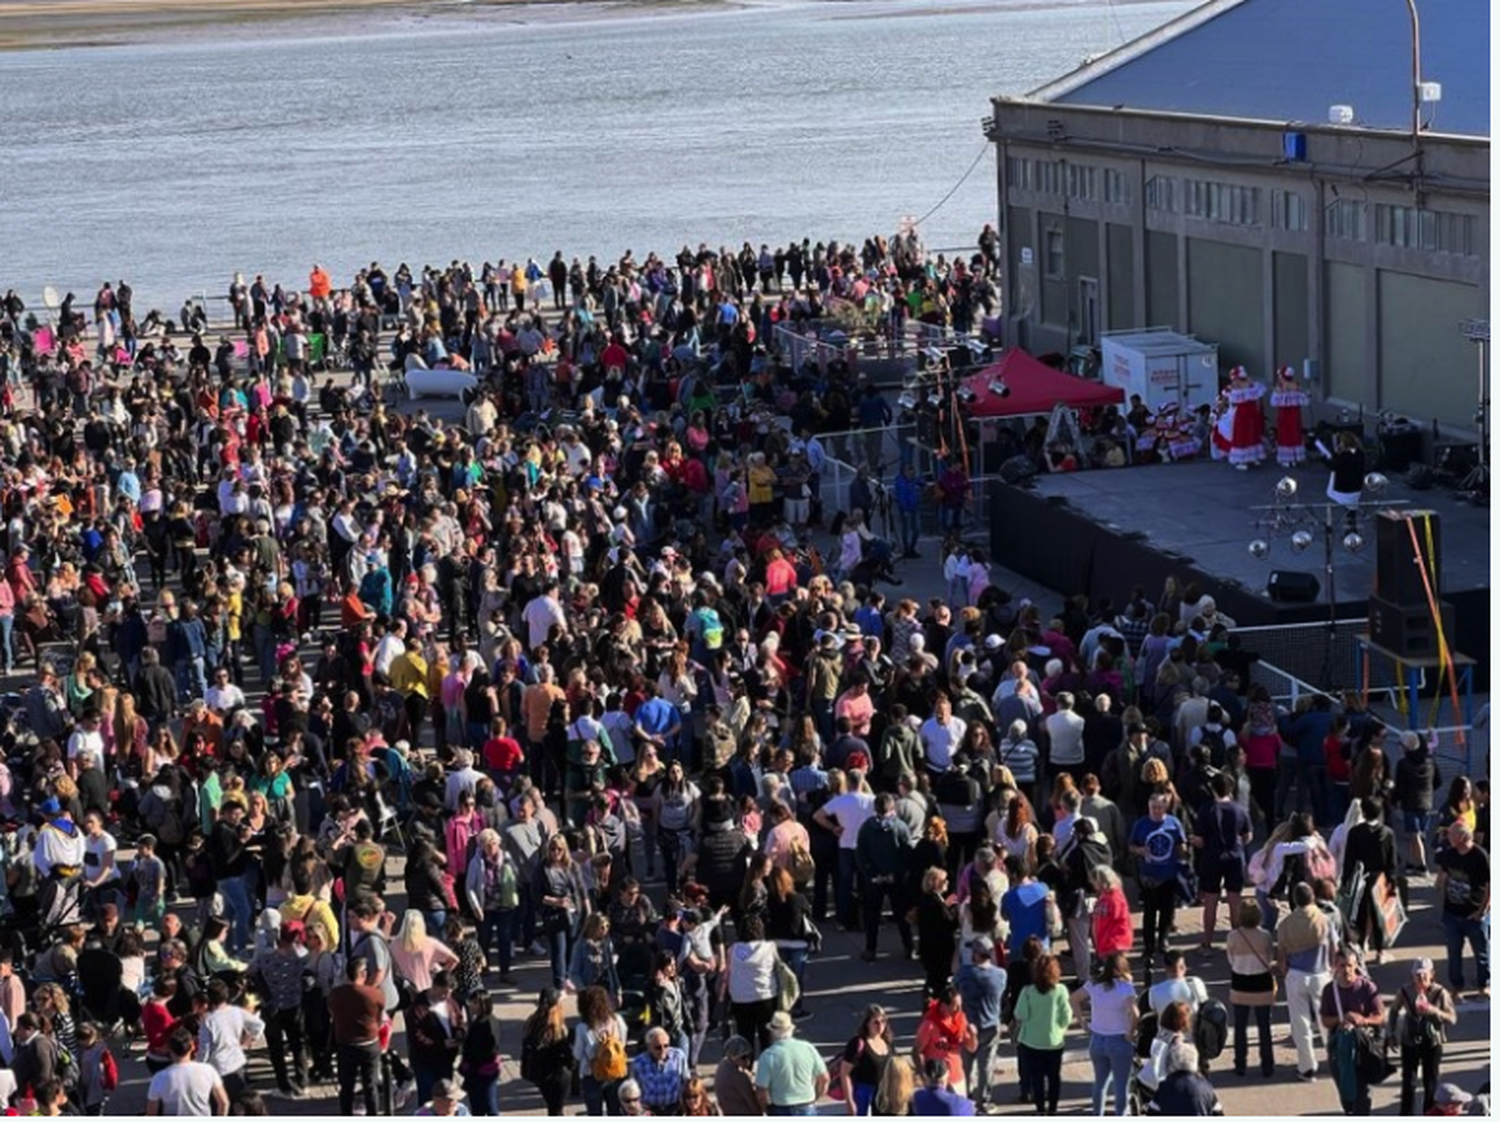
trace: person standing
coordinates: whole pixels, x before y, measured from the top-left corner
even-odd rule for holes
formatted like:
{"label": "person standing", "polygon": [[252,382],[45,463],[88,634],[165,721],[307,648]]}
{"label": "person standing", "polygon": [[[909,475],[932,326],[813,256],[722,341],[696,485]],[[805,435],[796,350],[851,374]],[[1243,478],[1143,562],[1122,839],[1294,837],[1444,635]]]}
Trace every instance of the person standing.
{"label": "person standing", "polygon": [[902,886],[906,880],[914,842],[906,824],[897,815],[893,796],[884,792],[875,798],[875,815],[860,826],[856,844],[856,859],[861,881],[861,891],[865,923],[865,946],[862,957],[864,962],[874,962],[877,956],[879,932],[884,904],[889,900],[904,950],[909,956],[914,945]]}
{"label": "person standing", "polygon": [[1310,403],[1309,395],[1297,385],[1295,371],[1291,366],[1283,366],[1277,369],[1275,387],[1270,396],[1270,402],[1276,409],[1276,437],[1277,461],[1281,466],[1290,467],[1302,463],[1306,457],[1302,412]]}
{"label": "person standing", "polygon": [[194,1060],[194,1041],[191,1031],[184,1027],[173,1030],[168,1042],[168,1050],[173,1062],[153,1076],[147,1092],[146,1116],[194,1116],[225,1115],[229,1114],[230,1100],[219,1074],[212,1065]]}
{"label": "person standing", "polygon": [[1278,923],[1275,934],[1277,964],[1285,976],[1289,1024],[1297,1059],[1297,1076],[1308,1083],[1316,1078],[1318,1062],[1315,1047],[1315,1035],[1323,1035],[1318,1013],[1321,997],[1332,977],[1331,968],[1337,940],[1333,925],[1317,904],[1313,886],[1300,882],[1293,887],[1291,896],[1292,910]]}
{"label": "person standing", "polygon": [[216,977],[206,988],[208,1011],[202,1020],[198,1036],[198,1053],[204,1062],[211,1064],[220,1074],[225,1088],[232,1098],[249,1085],[245,1073],[248,1061],[244,1049],[246,1041],[253,1041],[265,1033],[266,1023],[242,1007],[230,1004],[227,983]]}
{"label": "person standing", "polygon": [[1203,933],[1200,946],[1204,951],[1211,948],[1216,924],[1220,894],[1224,894],[1228,915],[1237,916],[1245,879],[1245,849],[1254,836],[1250,815],[1234,798],[1234,782],[1226,772],[1220,771],[1212,776],[1209,786],[1214,799],[1205,806],[1195,809],[1191,842],[1195,854],[1203,916]]}
{"label": "person standing", "polygon": [[992,1100],[990,1085],[1000,1046],[1001,1004],[1007,981],[1007,971],[995,964],[995,944],[989,936],[979,934],[970,944],[970,960],[960,967],[955,982],[977,1038],[976,1050],[965,1057],[966,1079],[969,1096],[977,1112],[985,1113]]}
{"label": "person standing", "polygon": [[354,954],[348,960],[345,969],[345,982],[329,993],[328,1004],[338,1062],[339,1110],[346,1117],[352,1116],[356,1084],[361,1088],[366,1116],[373,1118],[378,1112],[376,1085],[381,1051],[380,1029],[385,1009],[384,995],[379,987],[369,984],[367,960]]}
{"label": "person standing", "polygon": [[1363,971],[1363,957],[1356,947],[1344,946],[1336,954],[1334,978],[1325,988],[1320,1003],[1320,1016],[1325,1031],[1329,1034],[1330,1066],[1337,1084],[1341,1105],[1346,1114],[1360,1116],[1371,1115],[1370,1085],[1358,1062],[1360,1045],[1357,1034],[1368,1028],[1379,1029],[1385,1021],[1385,1002],[1376,985]]}
{"label": "person standing", "polygon": [[1439,771],[1426,740],[1415,731],[1407,729],[1400,736],[1402,754],[1395,768],[1395,798],[1402,815],[1402,823],[1408,842],[1406,865],[1408,874],[1427,876],[1426,839],[1432,825],[1434,793],[1440,781]]}
{"label": "person standing", "polygon": [[838,872],[836,884],[837,920],[846,931],[856,930],[853,892],[857,863],[857,845],[861,828],[867,820],[875,814],[875,797],[866,784],[862,772],[849,772],[849,789],[831,798],[813,813],[813,822],[838,838]]}
{"label": "person standing", "polygon": [[1262,928],[1262,915],[1258,904],[1248,900],[1240,906],[1237,926],[1226,939],[1225,953],[1230,967],[1230,1003],[1233,1009],[1235,1073],[1241,1076],[1246,1074],[1248,1047],[1248,1024],[1251,1011],[1255,1013],[1259,1045],[1261,1074],[1268,1077],[1275,1071],[1271,1034],[1271,1011],[1276,995],[1276,980],[1273,971],[1274,949],[1271,934]]}
{"label": "person standing", "polygon": [[775,1116],[807,1116],[815,1114],[817,1101],[827,1092],[829,1079],[825,1063],[813,1044],[795,1038],[795,1025],[789,1014],[778,1011],[771,1019],[769,1031],[773,1043],[760,1056],[756,1064],[754,1080],[758,1097],[767,1114]]}
{"label": "person standing", "polygon": [[1128,1111],[1130,1075],[1133,1069],[1135,1054],[1133,1039],[1139,1017],[1139,1008],[1126,954],[1116,952],[1102,957],[1099,977],[1088,981],[1072,995],[1071,1003],[1074,1015],[1084,1022],[1090,1036],[1089,1053],[1093,1068],[1092,1112],[1097,1116],[1103,1116],[1106,1093],[1113,1083],[1115,1114],[1123,1117]]}
{"label": "person standing", "polygon": [[1180,821],[1167,812],[1169,797],[1161,792],[1150,796],[1147,815],[1137,820],[1130,836],[1130,851],[1136,857],[1143,921],[1144,958],[1148,972],[1158,951],[1165,950],[1167,935],[1174,921],[1178,889],[1177,880],[1181,865],[1188,852],[1188,839]]}
{"label": "person standing", "polygon": [[1467,940],[1476,960],[1478,991],[1483,998],[1489,998],[1489,960],[1490,863],[1487,852],[1475,843],[1472,827],[1462,820],[1457,820],[1448,827],[1449,847],[1439,852],[1437,887],[1443,899],[1443,922],[1447,945],[1449,985],[1461,1001],[1464,989],[1463,944]]}
{"label": "person standing", "polygon": [[1022,989],[1017,999],[1013,1015],[1012,1037],[1016,1040],[1021,1063],[1028,1075],[1032,1102],[1038,1115],[1056,1115],[1060,1093],[1060,1074],[1065,1034],[1073,1018],[1067,991],[1062,985],[1060,960],[1053,954],[1043,954],[1034,962],[1031,982]]}
{"label": "person standing", "polygon": [[1394,832],[1382,822],[1383,804],[1374,798],[1366,797],[1359,802],[1360,821],[1349,830],[1345,845],[1342,867],[1342,884],[1346,886],[1362,874],[1363,886],[1355,912],[1351,918],[1353,937],[1363,950],[1368,945],[1374,948],[1376,965],[1383,961],[1385,942],[1384,927],[1378,901],[1384,894],[1393,890],[1397,874],[1397,858]]}
{"label": "person standing", "polygon": [[288,921],[279,926],[276,949],[258,954],[251,964],[250,973],[262,981],[267,998],[263,1012],[266,1023],[267,1048],[278,1088],[282,1095],[296,1099],[304,1098],[308,1075],[308,1054],[303,1016],[304,976],[302,942],[305,927],[300,922]]}
{"label": "person standing", "polygon": [[1401,1082],[1400,1115],[1414,1115],[1415,1077],[1420,1066],[1422,1093],[1422,1115],[1432,1114],[1447,1029],[1458,1021],[1451,993],[1434,980],[1434,964],[1430,958],[1418,958],[1411,965],[1411,980],[1400,988],[1393,1000],[1401,1058]]}

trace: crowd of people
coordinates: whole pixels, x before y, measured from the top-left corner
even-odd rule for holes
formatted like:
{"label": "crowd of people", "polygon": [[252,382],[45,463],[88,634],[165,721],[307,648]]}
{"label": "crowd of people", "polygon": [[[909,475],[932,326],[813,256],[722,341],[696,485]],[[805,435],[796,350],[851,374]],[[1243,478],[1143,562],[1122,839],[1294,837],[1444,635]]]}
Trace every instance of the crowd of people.
{"label": "crowd of people", "polygon": [[[1346,1112],[1368,1113],[1387,1023],[1398,1038],[1405,1107],[1444,1112],[1463,1093],[1441,1081],[1442,1040],[1464,995],[1488,993],[1488,782],[1440,774],[1426,738],[1388,733],[1355,694],[1277,710],[1211,597],[1171,581],[1154,603],[1138,588],[1123,608],[1072,597],[1054,615],[991,584],[981,551],[965,546],[962,465],[899,470],[900,540],[876,536],[869,464],[850,510],[822,510],[823,437],[855,445],[891,421],[883,394],[838,362],[789,366],[768,342],[776,323],[815,317],[833,300],[960,327],[992,294],[994,239],[969,261],[926,260],[906,239],[567,264],[362,270],[343,288],[316,265],[303,291],[234,279],[233,327],[216,346],[142,332],[123,282],[43,327],[11,295],[0,318],[5,573],[0,583],[0,647],[17,691],[6,700],[0,1019],[15,1105],[100,1112],[137,1063],[150,1073],[147,1114],[255,1113],[335,1080],[341,1114],[391,1111],[409,1095],[421,1114],[498,1114],[508,1074],[535,1086],[550,1114],[806,1114],[832,1096],[856,1114],[997,1112],[996,1060],[1015,1059],[1018,1099],[1056,1114],[1065,1040],[1086,1027],[1095,1112],[1216,1113],[1207,1069],[1231,1040],[1234,1072],[1247,1073],[1252,1014],[1262,1074],[1272,1071],[1271,1014],[1283,985],[1302,1079],[1332,1074]],[[864,961],[877,962],[889,926],[922,976],[921,1019],[909,1048],[876,1005],[833,1059],[798,1036],[827,926],[862,936]],[[1397,994],[1380,994],[1363,965],[1385,953],[1404,896],[1432,870],[1442,899],[1448,985],[1421,959]],[[480,375],[460,424],[397,408],[388,390],[411,356]],[[948,599],[890,599],[875,586],[918,552],[922,513],[943,511]],[[550,976],[510,1058],[501,1055],[519,959],[536,957]],[[1216,998],[1195,974],[1192,954],[1224,957],[1232,981]],[[1172,944],[1181,905],[1203,909],[1198,948]],[[275,1090],[250,1087],[247,1052],[264,1040]],[[839,550],[824,560],[808,531],[838,521]]]}

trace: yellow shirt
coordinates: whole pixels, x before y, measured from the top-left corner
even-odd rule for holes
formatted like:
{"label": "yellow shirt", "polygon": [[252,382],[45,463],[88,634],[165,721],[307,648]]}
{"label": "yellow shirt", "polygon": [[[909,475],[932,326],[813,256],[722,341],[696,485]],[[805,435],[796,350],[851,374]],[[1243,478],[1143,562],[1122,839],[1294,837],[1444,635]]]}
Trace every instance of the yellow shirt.
{"label": "yellow shirt", "polygon": [[405,698],[414,694],[425,698],[429,697],[428,667],[424,657],[419,652],[408,649],[392,662],[390,673],[392,686]]}

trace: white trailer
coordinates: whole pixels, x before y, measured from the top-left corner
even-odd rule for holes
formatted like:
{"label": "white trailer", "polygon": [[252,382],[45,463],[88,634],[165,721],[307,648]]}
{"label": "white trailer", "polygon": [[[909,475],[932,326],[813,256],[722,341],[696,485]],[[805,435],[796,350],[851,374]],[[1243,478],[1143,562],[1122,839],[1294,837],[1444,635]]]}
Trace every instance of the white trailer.
{"label": "white trailer", "polygon": [[1185,414],[1204,404],[1213,405],[1219,392],[1218,344],[1205,342],[1163,327],[1136,330],[1104,333],[1101,338],[1101,377],[1105,384],[1123,389],[1128,397],[1138,394],[1152,413],[1167,405],[1177,405]]}

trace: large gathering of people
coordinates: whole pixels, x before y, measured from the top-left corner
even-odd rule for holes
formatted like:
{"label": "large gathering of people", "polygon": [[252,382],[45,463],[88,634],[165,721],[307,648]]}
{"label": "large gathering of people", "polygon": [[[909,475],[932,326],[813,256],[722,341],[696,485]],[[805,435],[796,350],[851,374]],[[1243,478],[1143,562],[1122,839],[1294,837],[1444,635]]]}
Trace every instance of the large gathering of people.
{"label": "large gathering of people", "polygon": [[[1220,1114],[1215,1078],[1256,1072],[1274,1074],[1273,1034],[1284,1017],[1301,1081],[1332,1080],[1346,1114],[1370,1114],[1375,1087],[1407,1112],[1455,1113],[1474,1097],[1443,1079],[1443,1042],[1467,1000],[1489,997],[1489,782],[1440,767],[1427,736],[1386,728],[1358,692],[1278,706],[1213,598],[1195,585],[1043,607],[991,583],[964,465],[954,455],[877,462],[895,405],[842,360],[787,361],[774,330],[846,306],[895,329],[905,317],[968,332],[993,309],[996,238],[987,228],[972,259],[927,258],[911,238],[597,260],[361,269],[344,285],[315,265],[304,288],[234,277],[218,342],[201,307],[138,316],[124,281],[40,315],[9,292],[0,311],[0,501],[5,519],[0,604],[5,764],[0,770],[0,1087],[24,1113],[105,1113],[122,1082],[147,1079],[146,1114],[275,1113],[273,1102],[336,1094],[340,1113],[499,1114],[507,1107],[624,1115],[809,1114],[832,1099],[852,1114],[1058,1113],[1067,1048],[1087,1050],[1092,1113]],[[815,1011],[832,941],[912,984],[864,1010],[832,1054],[798,1034]],[[1447,961],[1416,958],[1394,992],[1375,985],[1411,900],[1428,892],[1440,911]],[[450,422],[399,398],[405,372],[442,366],[473,373],[477,385]],[[845,510],[826,505],[821,482],[831,460],[862,461]],[[945,593],[924,602],[880,590],[921,573]],[[897,517],[883,532],[874,515],[888,475]]]}

